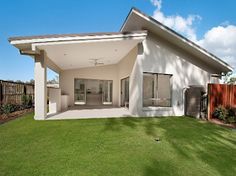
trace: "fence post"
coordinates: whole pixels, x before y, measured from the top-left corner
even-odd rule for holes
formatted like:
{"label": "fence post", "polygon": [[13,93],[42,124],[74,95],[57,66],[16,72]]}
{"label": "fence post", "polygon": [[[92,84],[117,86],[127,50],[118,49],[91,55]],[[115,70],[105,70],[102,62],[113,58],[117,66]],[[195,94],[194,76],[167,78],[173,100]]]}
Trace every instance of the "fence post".
{"label": "fence post", "polygon": [[2,81],[0,81],[0,105],[2,105],[3,92],[2,91]]}
{"label": "fence post", "polygon": [[25,84],[22,86],[24,86],[23,89],[23,95],[26,95],[27,93],[27,89],[26,91],[27,88]]}
{"label": "fence post", "polygon": [[210,118],[211,114],[211,98],[210,100],[211,94],[210,96],[211,92],[211,84],[208,84],[208,88],[207,93],[208,91],[207,96],[208,96],[207,101],[207,119],[210,120],[211,116]]}
{"label": "fence post", "polygon": [[233,83],[231,86],[230,84],[230,89],[229,96],[230,94],[230,99],[229,104],[231,108],[233,104],[233,94],[234,96],[233,87],[234,89],[233,85],[234,87]]}

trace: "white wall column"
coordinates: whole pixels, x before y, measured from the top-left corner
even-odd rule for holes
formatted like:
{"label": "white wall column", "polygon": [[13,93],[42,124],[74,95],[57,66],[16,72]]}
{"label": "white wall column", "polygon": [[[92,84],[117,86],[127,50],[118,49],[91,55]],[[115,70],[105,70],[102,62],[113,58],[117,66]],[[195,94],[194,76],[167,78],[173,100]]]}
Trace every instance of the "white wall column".
{"label": "white wall column", "polygon": [[47,69],[46,56],[44,51],[40,51],[40,55],[36,55],[35,58],[35,66],[34,70],[35,84],[35,114],[34,119],[37,120],[43,120],[46,118],[47,114],[47,74]]}

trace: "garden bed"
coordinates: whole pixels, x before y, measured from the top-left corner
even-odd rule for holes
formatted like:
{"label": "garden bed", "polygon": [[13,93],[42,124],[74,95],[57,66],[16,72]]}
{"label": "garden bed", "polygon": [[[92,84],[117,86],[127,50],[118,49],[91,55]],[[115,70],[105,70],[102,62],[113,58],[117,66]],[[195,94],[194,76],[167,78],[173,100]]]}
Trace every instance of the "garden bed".
{"label": "garden bed", "polygon": [[17,118],[20,117],[25,114],[31,112],[33,112],[34,108],[29,108],[21,110],[20,110],[7,114],[9,115],[4,114],[0,114],[0,124],[4,123]]}
{"label": "garden bed", "polygon": [[236,126],[236,107],[232,107],[228,106],[225,107],[221,105],[218,106],[218,107],[214,109],[214,111],[212,115],[212,119],[210,119],[210,121],[219,125],[227,127],[235,128]]}
{"label": "garden bed", "polygon": [[236,123],[223,123],[225,122],[216,118],[213,118],[209,120],[211,122],[218,125],[225,127],[232,128],[236,128]]}

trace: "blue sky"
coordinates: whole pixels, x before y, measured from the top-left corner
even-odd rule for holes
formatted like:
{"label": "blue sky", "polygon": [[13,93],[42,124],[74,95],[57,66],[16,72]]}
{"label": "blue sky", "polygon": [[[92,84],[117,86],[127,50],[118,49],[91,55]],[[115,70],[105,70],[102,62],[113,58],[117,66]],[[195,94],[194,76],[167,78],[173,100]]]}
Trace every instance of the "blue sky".
{"label": "blue sky", "polygon": [[[27,56],[21,56],[16,48],[10,45],[8,41],[8,37],[13,36],[21,36],[51,34],[73,33],[96,32],[118,31],[129,11],[131,7],[136,7],[145,13],[153,17],[189,38],[195,38],[195,42],[210,50],[212,52],[230,63],[231,65],[236,66],[236,51],[236,42],[231,42],[236,39],[236,0],[219,1],[213,0],[164,0],[160,1],[156,0],[89,0],[42,0],[38,1],[22,0],[1,0],[0,11],[0,79],[22,80],[25,81],[33,78],[34,69],[34,60]],[[50,79],[54,77],[54,74],[50,72],[48,77]],[[230,34],[228,38],[225,39],[225,34]]]}

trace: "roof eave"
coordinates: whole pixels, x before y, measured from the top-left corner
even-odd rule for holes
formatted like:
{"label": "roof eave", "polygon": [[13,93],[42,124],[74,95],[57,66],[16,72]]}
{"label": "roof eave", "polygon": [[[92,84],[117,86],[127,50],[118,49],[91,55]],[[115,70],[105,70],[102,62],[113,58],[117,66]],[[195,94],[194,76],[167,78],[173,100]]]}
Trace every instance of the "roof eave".
{"label": "roof eave", "polygon": [[228,70],[228,72],[233,71],[234,68],[232,67],[221,59],[208,51],[195,43],[188,39],[182,35],[176,32],[163,24],[156,20],[152,17],[145,14],[141,11],[138,9],[134,7],[132,7],[127,16],[125,20],[120,29],[121,32],[123,32],[123,30],[129,18],[132,13],[135,13],[146,18],[147,18],[153,22],[153,23],[164,31],[167,32],[173,36],[197,50],[202,53],[208,57],[212,59],[221,65],[225,67],[225,70]]}
{"label": "roof eave", "polygon": [[91,34],[93,33],[86,35],[75,34],[67,35],[49,35],[49,37],[46,36],[48,35],[43,36],[19,37],[11,37],[7,40],[13,45],[22,44],[34,43],[47,42],[64,41],[83,40],[103,39],[114,38],[124,38],[131,37],[144,36],[144,38],[147,34],[147,32],[146,30],[143,30],[139,31],[122,32],[111,34]]}

